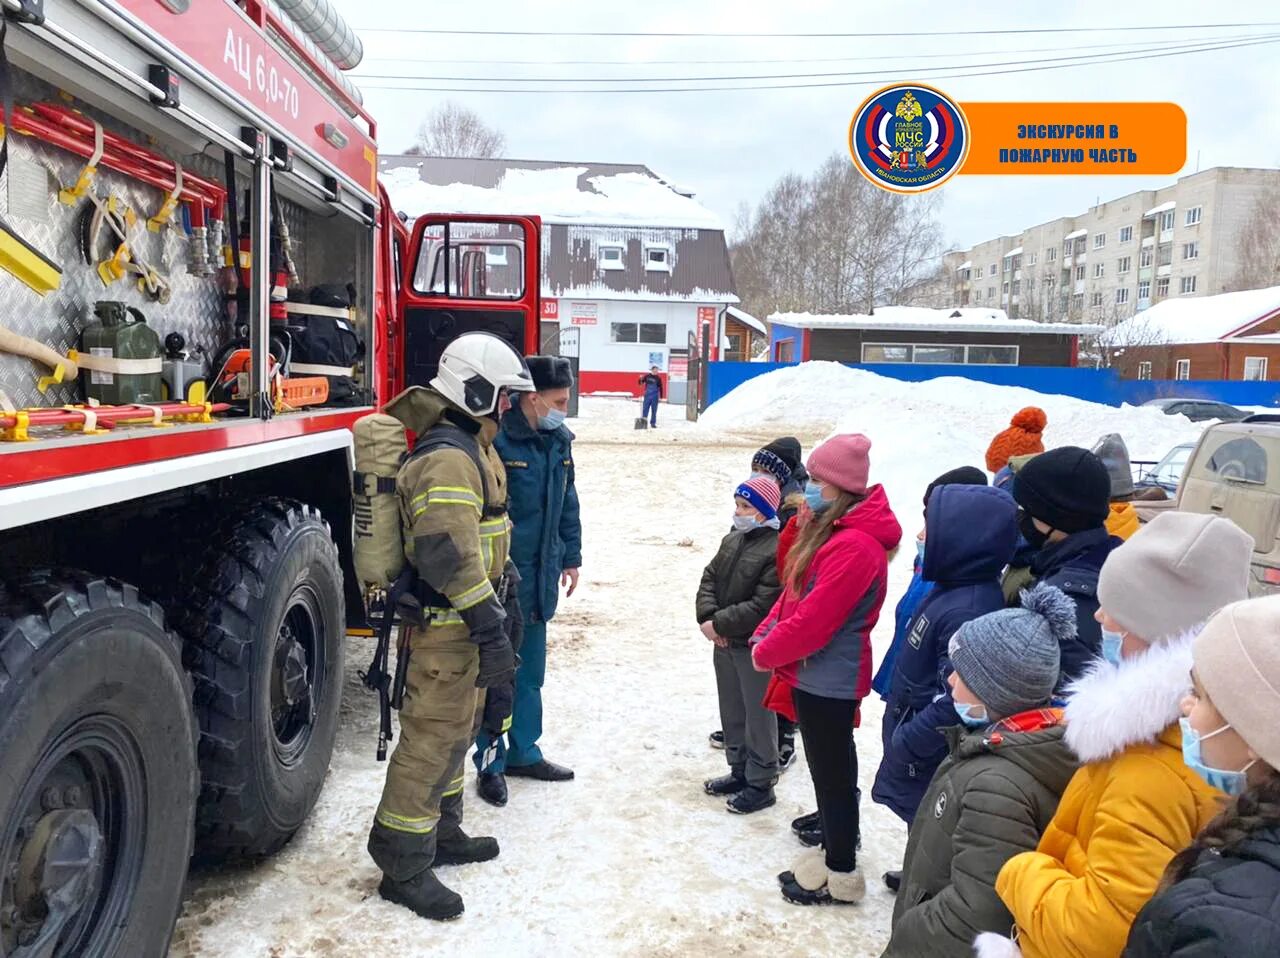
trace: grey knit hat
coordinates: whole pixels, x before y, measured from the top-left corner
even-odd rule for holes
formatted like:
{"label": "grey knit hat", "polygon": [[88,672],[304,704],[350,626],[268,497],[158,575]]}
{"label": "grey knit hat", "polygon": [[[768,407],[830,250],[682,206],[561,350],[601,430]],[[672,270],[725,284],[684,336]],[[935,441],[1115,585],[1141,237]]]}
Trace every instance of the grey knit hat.
{"label": "grey knit hat", "polygon": [[1048,704],[1058,680],[1060,668],[1060,645],[1076,636],[1076,608],[1074,602],[1058,588],[1041,584],[1021,594],[1021,608],[999,610],[962,624],[950,641],[949,654],[954,668],[969,689],[985,704],[992,719],[1002,718]]}
{"label": "grey knit hat", "polygon": [[1132,496],[1135,490],[1132,474],[1132,465],[1130,456],[1123,438],[1118,433],[1112,433],[1103,436],[1091,451],[1101,460],[1106,468],[1111,481],[1111,498],[1115,500]]}

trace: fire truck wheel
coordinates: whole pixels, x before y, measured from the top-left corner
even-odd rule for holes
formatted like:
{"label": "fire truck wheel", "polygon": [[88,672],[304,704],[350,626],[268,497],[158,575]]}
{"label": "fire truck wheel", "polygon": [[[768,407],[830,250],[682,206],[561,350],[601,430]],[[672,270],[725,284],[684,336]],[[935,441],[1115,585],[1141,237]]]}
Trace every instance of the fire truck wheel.
{"label": "fire truck wheel", "polygon": [[191,684],[182,668],[180,643],[166,629],[161,608],[141,597],[133,585],[76,572],[40,572],[0,585],[0,840],[0,955],[154,955],[166,953],[181,902],[192,841],[197,788],[196,725],[191,706]]}
{"label": "fire truck wheel", "polygon": [[326,777],[336,735],[342,686],[345,631],[343,577],[336,548],[327,525],[314,508],[288,500],[266,499],[232,510],[208,543],[208,559],[178,606],[178,629],[187,641],[186,662],[195,680],[196,712],[201,726],[200,761],[202,788],[197,811],[196,861],[201,863],[260,858],[284,846],[309,815]]}

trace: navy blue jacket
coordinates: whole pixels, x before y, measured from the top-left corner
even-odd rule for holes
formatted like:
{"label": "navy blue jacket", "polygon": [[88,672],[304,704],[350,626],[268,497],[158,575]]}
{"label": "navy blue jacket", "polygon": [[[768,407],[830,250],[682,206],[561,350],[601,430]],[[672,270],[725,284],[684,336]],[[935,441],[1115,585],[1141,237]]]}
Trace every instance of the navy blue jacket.
{"label": "navy blue jacket", "polygon": [[1017,536],[1017,507],[1009,493],[991,487],[950,485],[934,489],[927,511],[923,578],[935,584],[913,618],[897,656],[882,726],[883,756],[873,787],[873,798],[910,824],[939,764],[947,755],[948,745],[941,729],[959,724],[946,680],[952,670],[948,653],[949,640],[963,623],[1005,607],[1000,574],[1014,552]]}
{"label": "navy blue jacket", "polygon": [[581,565],[581,529],[571,445],[573,435],[564,425],[550,432],[533,429],[518,405],[504,415],[494,444],[506,468],[509,497],[508,507],[513,526],[510,554],[521,576],[519,597],[525,621],[535,623],[551,620],[557,608],[561,572]]}
{"label": "navy blue jacket", "polygon": [[913,564],[913,576],[908,587],[895,608],[895,632],[889,648],[882,659],[871,686],[885,701],[889,701],[895,664],[902,645],[906,638],[910,624],[920,605],[932,589],[933,584],[924,579],[918,558]]}
{"label": "navy blue jacket", "polygon": [[1061,647],[1061,668],[1059,691],[1074,679],[1080,677],[1089,663],[1099,655],[1101,643],[1101,627],[1094,617],[1098,610],[1097,587],[1099,574],[1109,554],[1123,543],[1100,527],[1071,535],[1060,542],[1046,546],[1033,558],[1030,568],[1035,580],[1059,588],[1074,600],[1077,611],[1077,637]]}

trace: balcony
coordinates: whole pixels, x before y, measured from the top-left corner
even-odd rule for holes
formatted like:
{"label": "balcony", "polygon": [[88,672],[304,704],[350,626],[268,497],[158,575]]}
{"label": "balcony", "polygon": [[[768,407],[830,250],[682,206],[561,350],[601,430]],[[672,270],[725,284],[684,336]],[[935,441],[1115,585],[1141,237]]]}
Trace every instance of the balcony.
{"label": "balcony", "polygon": [[1085,292],[1086,282],[1083,280],[1079,280],[1075,282],[1073,289],[1073,293],[1078,294],[1082,294]]}
{"label": "balcony", "polygon": [[1172,266],[1170,264],[1166,265],[1158,266],[1156,273],[1157,277],[1167,277],[1171,275]]}
{"label": "balcony", "polygon": [[1174,235],[1174,229],[1162,230],[1159,236],[1160,243],[1172,242]]}
{"label": "balcony", "polygon": [[1151,306],[1151,302],[1150,297],[1136,300],[1136,311],[1140,312],[1146,310]]}

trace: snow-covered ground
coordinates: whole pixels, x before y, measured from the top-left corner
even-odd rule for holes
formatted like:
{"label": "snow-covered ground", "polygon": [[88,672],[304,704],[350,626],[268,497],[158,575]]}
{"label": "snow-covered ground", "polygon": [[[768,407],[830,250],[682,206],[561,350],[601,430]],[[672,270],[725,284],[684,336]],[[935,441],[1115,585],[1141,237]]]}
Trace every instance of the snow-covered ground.
{"label": "snow-covered ground", "polygon": [[[376,896],[379,874],[363,849],[385,768],[374,761],[376,702],[355,677],[371,653],[364,639],[349,644],[342,727],[328,780],[310,821],[282,853],[257,867],[194,875],[173,944],[173,956],[302,958],[421,954],[598,955],[879,955],[887,938],[893,900],[877,876],[900,863],[906,829],[867,795],[880,754],[878,698],[867,701],[857,739],[863,791],[863,850],[859,860],[868,877],[868,899],[854,908],[804,909],[783,902],[774,877],[801,851],[788,822],[815,807],[803,760],[781,779],[776,808],[743,819],[702,793],[701,781],[724,771],[723,755],[708,748],[706,734],[718,726],[710,646],[693,624],[692,601],[698,578],[728,525],[732,487],[747,475],[752,451],[775,435],[797,434],[808,450],[836,425],[872,436],[872,480],[884,482],[909,536],[919,526],[922,489],[939,472],[966,463],[981,466],[986,445],[1019,406],[1034,402],[1048,412],[1047,444],[1091,443],[1105,431],[1122,431],[1136,458],[1157,458],[1172,445],[1198,436],[1198,426],[1146,410],[1113,410],[1072,400],[952,380],[912,386],[824,364],[807,364],[806,371],[782,370],[746,384],[691,425],[676,407],[663,406],[657,432],[633,432],[634,402],[587,398],[574,428],[585,537],[583,585],[550,626],[544,748],[548,757],[576,768],[577,781],[553,785],[512,779],[510,805],[494,810],[475,797],[468,763],[466,828],[500,838],[503,854],[493,863],[440,870],[441,878],[465,897],[467,913],[446,926],[425,922]],[[911,575],[906,549],[891,568],[890,595],[896,600]],[[879,656],[892,634],[887,614],[872,639]]]}

